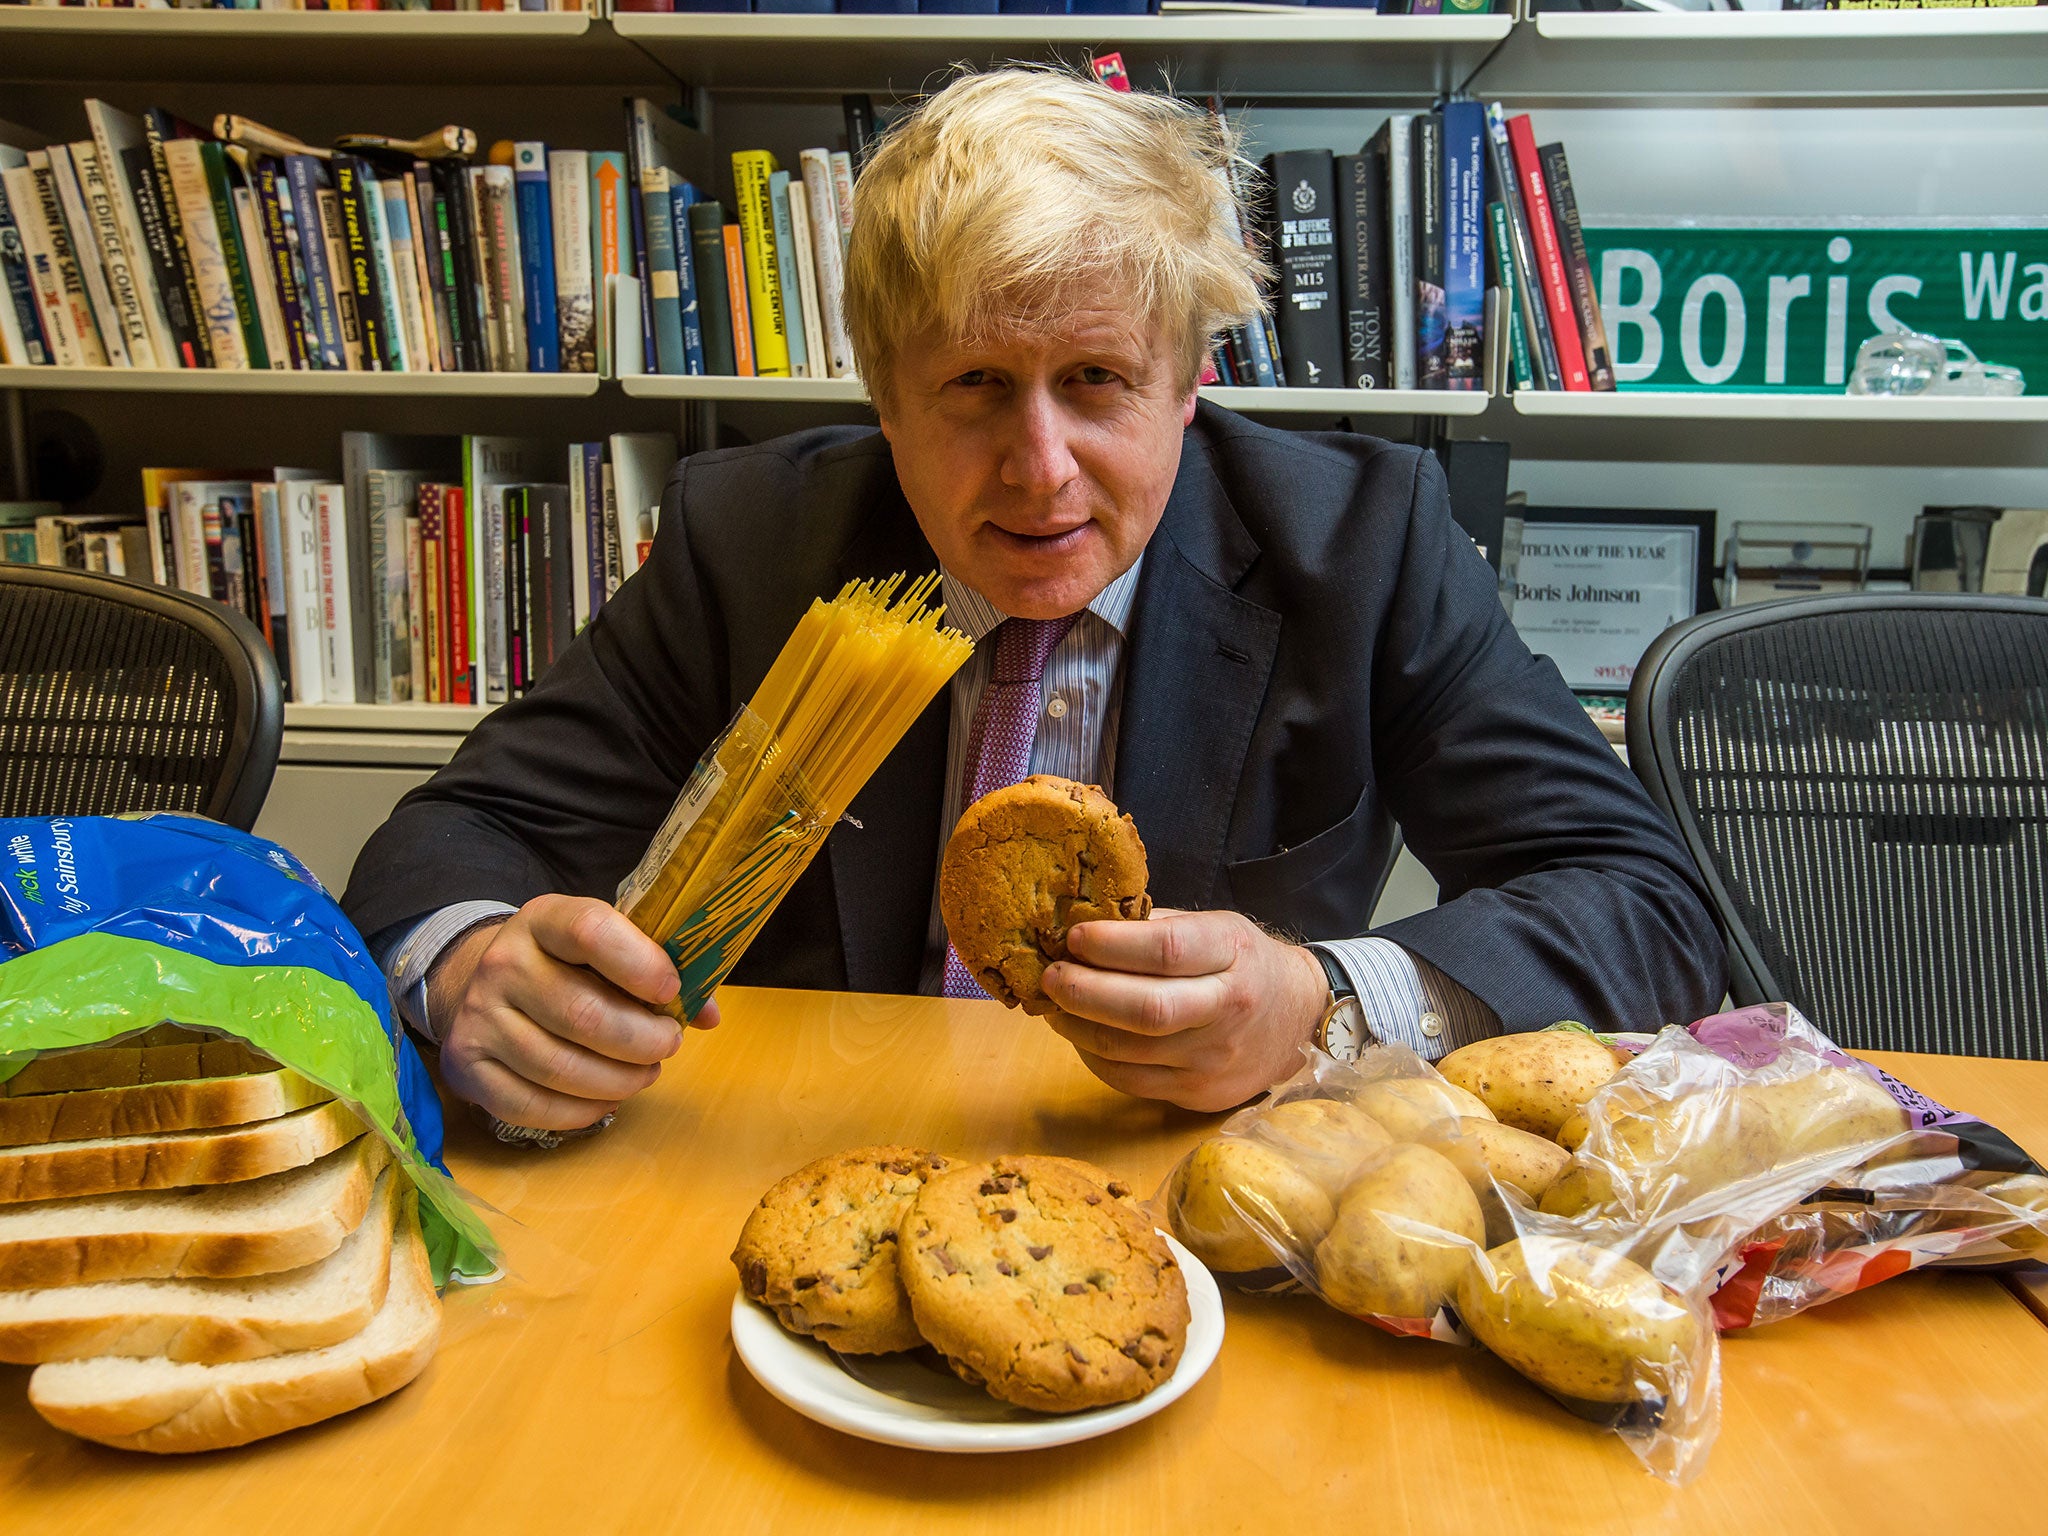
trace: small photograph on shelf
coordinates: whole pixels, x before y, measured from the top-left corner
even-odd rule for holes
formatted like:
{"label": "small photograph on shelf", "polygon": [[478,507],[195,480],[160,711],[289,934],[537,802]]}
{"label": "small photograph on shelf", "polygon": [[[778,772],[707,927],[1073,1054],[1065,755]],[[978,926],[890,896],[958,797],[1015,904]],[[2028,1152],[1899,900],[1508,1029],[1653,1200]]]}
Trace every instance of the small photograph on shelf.
{"label": "small photograph on shelf", "polygon": [[1916,518],[1913,540],[1912,585],[1918,591],[2013,594],[2040,597],[2048,594],[2048,509],[2008,509],[1989,506],[1928,507]]}
{"label": "small photograph on shelf", "polygon": [[1513,624],[1533,652],[1551,657],[1571,688],[1583,696],[1624,694],[1645,651],[1668,627],[1714,606],[1710,557],[1716,524],[1714,511],[1543,507],[1525,507],[1514,581]]}
{"label": "small photograph on shelf", "polygon": [[1863,591],[1869,579],[1872,527],[1864,523],[1736,521],[1731,529],[1724,555],[1722,594],[1725,607],[1786,598],[1842,594]]}

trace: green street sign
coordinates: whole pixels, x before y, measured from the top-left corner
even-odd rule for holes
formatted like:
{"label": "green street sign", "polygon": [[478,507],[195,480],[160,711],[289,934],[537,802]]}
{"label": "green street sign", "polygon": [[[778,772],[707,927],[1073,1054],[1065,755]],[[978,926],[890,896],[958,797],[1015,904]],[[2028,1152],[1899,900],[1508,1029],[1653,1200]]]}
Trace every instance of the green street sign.
{"label": "green street sign", "polygon": [[2028,395],[2048,394],[2048,224],[1990,225],[1965,226],[1791,225],[1587,227],[1584,232],[1620,389],[1644,391],[1707,390],[1839,393],[1845,388],[1858,345],[1881,330],[1910,329],[1964,342],[1983,360],[2015,365],[2025,373]]}

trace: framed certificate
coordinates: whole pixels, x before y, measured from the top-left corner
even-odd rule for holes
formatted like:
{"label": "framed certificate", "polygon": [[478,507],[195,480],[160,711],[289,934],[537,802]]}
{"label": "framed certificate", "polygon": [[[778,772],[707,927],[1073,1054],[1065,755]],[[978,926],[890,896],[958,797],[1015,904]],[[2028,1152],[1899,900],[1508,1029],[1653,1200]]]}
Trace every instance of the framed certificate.
{"label": "framed certificate", "polygon": [[1574,691],[1612,694],[1625,692],[1644,653],[1663,630],[1712,606],[1714,512],[1530,507],[1525,510],[1515,585],[1514,624],[1532,651],[1550,656]]}

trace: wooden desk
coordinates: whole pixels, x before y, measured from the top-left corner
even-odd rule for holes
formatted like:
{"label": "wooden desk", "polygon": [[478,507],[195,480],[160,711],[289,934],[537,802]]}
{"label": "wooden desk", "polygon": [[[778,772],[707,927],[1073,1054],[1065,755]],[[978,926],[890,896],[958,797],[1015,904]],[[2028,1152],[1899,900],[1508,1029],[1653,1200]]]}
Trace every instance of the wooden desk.
{"label": "wooden desk", "polygon": [[[1108,1093],[1043,1026],[985,1003],[732,991],[721,1031],[692,1039],[661,1082],[600,1139],[553,1154],[524,1154],[457,1134],[451,1161],[471,1189],[525,1225],[501,1221],[522,1276],[450,1298],[445,1348],[423,1378],[383,1405],[240,1451],[161,1461],[82,1444],[44,1426],[25,1404],[26,1369],[0,1369],[0,1530],[68,1536],[92,1533],[416,1532],[959,1531],[1066,1533],[1295,1530],[1345,1532],[1880,1531],[1939,1512],[1944,1525],[2005,1529],[2038,1499],[2038,1452],[2048,1440],[2048,1332],[1991,1277],[1913,1276],[1727,1345],[1723,1433],[1702,1477],[1680,1492],[1652,1480],[1614,1438],[1580,1424],[1494,1361],[1475,1352],[1386,1337],[1308,1301],[1232,1298],[1221,1360],[1188,1398],[1128,1432],[1066,1449],[997,1458],[933,1456],[872,1446],[810,1424],[760,1391],[733,1358],[726,1321],[735,1281],[726,1257],[746,1211],[773,1178],[817,1154],[861,1142],[910,1141],[965,1153],[1037,1148],[1092,1158],[1149,1187],[1212,1121]],[[2021,1140],[2048,1148],[2048,1066],[1902,1057],[1884,1063],[1935,1096],[1987,1112]]]}

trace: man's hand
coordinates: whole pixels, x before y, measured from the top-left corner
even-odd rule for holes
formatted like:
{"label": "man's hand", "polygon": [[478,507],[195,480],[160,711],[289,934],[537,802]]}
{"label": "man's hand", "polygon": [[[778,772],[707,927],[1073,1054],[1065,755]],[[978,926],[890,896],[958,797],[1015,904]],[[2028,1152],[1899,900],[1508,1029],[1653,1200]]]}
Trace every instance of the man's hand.
{"label": "man's hand", "polygon": [[1125,1092],[1207,1111],[1237,1106],[1293,1072],[1329,998],[1326,972],[1310,950],[1272,938],[1243,915],[1222,911],[1190,913],[1157,910],[1147,922],[1100,921],[1078,925],[1066,935],[1070,959],[1047,968],[1044,991],[1064,1010],[1047,1021],[1075,1046],[1085,1064],[1102,1080]]}
{"label": "man's hand", "polygon": [[[428,975],[428,1009],[441,1041],[440,1072],[449,1089],[512,1124],[560,1131],[589,1126],[659,1078],[659,1063],[680,1048],[682,1032],[671,1018],[654,1010],[676,997],[680,982],[665,952],[615,909],[594,898],[547,895],[535,898],[502,923],[472,930],[451,946]],[[714,1000],[690,1023],[697,1028],[714,1027],[718,1016]]]}

